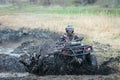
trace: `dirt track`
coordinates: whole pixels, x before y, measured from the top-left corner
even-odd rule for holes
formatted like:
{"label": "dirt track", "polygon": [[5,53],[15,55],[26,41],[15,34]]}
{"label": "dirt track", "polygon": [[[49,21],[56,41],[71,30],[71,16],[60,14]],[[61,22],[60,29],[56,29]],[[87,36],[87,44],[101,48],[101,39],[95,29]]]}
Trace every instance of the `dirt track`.
{"label": "dirt track", "polygon": [[[8,48],[12,48],[14,50],[13,52],[18,54],[27,52],[28,53],[33,53],[34,50],[36,50],[36,53],[38,49],[39,51],[39,47],[36,47],[37,49],[32,48],[31,45],[34,46],[39,43],[39,45],[43,46],[40,44],[44,42],[46,43],[47,42],[48,44],[53,41],[55,41],[59,38],[59,34],[55,34],[51,32],[48,31],[38,30],[37,29],[33,30],[26,29],[16,30],[17,31],[10,29],[4,29],[0,31],[0,42],[1,46],[0,47],[5,48],[3,49]],[[99,61],[98,61],[100,66],[99,67],[100,69],[98,73],[94,75],[61,75],[63,76],[58,75],[42,76],[38,76],[31,74],[30,74],[26,76],[18,77],[20,76],[11,77],[13,76],[9,77],[11,76],[6,77],[2,77],[0,76],[1,79],[0,80],[29,80],[27,79],[32,80],[38,80],[36,79],[41,80],[39,79],[46,80],[119,80],[119,73],[120,63],[119,65],[120,61],[120,57],[118,56],[114,58],[111,57],[107,58],[99,56],[97,56],[98,60],[101,60]],[[102,52],[101,53],[107,49],[108,52],[110,50],[110,46],[109,45],[105,45],[94,43],[93,45],[95,46],[97,50],[101,50],[102,48]],[[48,52],[52,51],[52,50],[51,46],[45,46],[51,49],[51,50],[46,51]],[[12,73],[11,74],[12,76]]]}
{"label": "dirt track", "polygon": [[74,75],[68,75],[60,76],[62,75],[56,76],[42,76],[28,75],[30,76],[19,78],[10,78],[12,77],[6,78],[0,78],[2,80],[118,80],[120,79],[116,76],[111,75],[107,76],[103,76],[99,75],[98,76],[90,75],[76,75],[78,76]]}

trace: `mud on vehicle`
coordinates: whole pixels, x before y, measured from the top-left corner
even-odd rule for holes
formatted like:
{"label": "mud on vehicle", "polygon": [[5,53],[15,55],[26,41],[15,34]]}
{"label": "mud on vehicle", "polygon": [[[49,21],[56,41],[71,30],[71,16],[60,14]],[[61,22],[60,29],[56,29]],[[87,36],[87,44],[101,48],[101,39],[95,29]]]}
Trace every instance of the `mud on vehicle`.
{"label": "mud on vehicle", "polygon": [[39,57],[38,62],[37,69],[33,72],[37,72],[40,75],[58,75],[60,74],[62,75],[69,74],[67,75],[72,74],[95,74],[96,71],[98,67],[97,64],[97,60],[95,55],[91,53],[93,52],[93,50],[92,46],[86,45],[82,45],[81,42],[70,42],[66,43],[62,43],[58,44],[61,46],[62,44],[62,48],[59,48],[59,50],[53,53],[46,55],[42,57]]}
{"label": "mud on vehicle", "polygon": [[58,69],[60,72],[60,74],[79,74],[86,73],[90,74],[91,73],[93,74],[94,71],[97,70],[98,66],[97,68],[97,63],[96,56],[94,54],[90,54],[94,51],[93,50],[92,46],[86,45],[81,45],[81,43],[79,42],[72,42],[65,44],[64,49],[63,47],[62,51],[58,54],[53,55],[55,56],[56,60],[55,60],[58,67]]}

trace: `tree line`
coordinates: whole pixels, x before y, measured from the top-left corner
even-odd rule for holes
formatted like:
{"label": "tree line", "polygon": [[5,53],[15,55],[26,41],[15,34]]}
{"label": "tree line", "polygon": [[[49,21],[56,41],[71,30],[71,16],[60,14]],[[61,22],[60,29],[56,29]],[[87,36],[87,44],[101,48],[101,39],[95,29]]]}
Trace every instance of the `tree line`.
{"label": "tree line", "polygon": [[80,4],[84,5],[89,4],[93,4],[98,1],[101,2],[103,2],[104,5],[104,2],[108,1],[109,4],[107,5],[111,4],[109,5],[119,6],[120,4],[120,0],[0,0],[0,5],[7,4],[12,4],[14,6],[19,6],[19,7],[23,6],[24,3],[29,3],[34,5],[39,4],[44,6],[57,5],[64,6],[77,5],[82,5]]}

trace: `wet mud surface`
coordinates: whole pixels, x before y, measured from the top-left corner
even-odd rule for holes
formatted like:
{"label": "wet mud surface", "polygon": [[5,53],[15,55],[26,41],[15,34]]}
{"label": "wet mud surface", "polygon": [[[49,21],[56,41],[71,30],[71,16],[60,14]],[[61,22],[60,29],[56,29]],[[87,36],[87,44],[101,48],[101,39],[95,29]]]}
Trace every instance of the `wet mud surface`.
{"label": "wet mud surface", "polygon": [[[6,72],[9,74],[7,75],[6,73],[6,78],[4,74],[0,74],[0,80],[28,80],[26,79],[33,80],[41,79],[44,80],[119,80],[120,66],[120,57],[119,55],[115,57],[105,57],[97,56],[99,70],[95,71],[95,74],[90,74],[89,72],[85,73],[76,74],[72,73],[68,75],[60,75],[62,74],[53,75],[51,74],[42,76],[40,75],[36,75],[32,73],[29,73],[33,66],[28,66],[31,68],[29,69],[25,66],[31,64],[31,57],[35,56],[39,56],[39,55],[43,56],[47,54],[52,53],[56,50],[55,48],[56,44],[55,43],[59,38],[60,34],[48,31],[49,30],[31,29],[33,30],[29,29],[22,28],[18,30],[8,29],[10,28],[5,28],[0,30],[0,63],[0,71],[1,73]],[[90,43],[94,46],[95,51],[101,51],[101,53],[106,52],[110,52],[111,50],[111,46],[108,44],[102,44],[98,42],[94,42]],[[24,76],[19,76],[19,74],[14,74],[18,72],[27,72],[28,74]],[[21,61],[23,61],[28,64],[21,63]],[[118,51],[116,54],[117,54],[120,52]],[[11,73],[8,72],[13,72]],[[11,61],[12,60],[14,61]],[[19,66],[21,67],[18,67]]]}

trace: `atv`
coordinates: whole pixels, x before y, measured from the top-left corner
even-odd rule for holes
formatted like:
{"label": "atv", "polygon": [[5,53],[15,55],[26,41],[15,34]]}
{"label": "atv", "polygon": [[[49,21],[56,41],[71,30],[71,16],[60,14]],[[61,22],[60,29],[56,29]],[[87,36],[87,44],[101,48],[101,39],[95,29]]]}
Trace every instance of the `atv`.
{"label": "atv", "polygon": [[79,42],[71,42],[65,43],[63,48],[60,50],[62,51],[56,54],[54,54],[56,66],[58,69],[57,73],[58,72],[61,74],[71,74],[71,73],[75,74],[79,74],[84,73],[93,74],[98,68],[96,56],[93,54],[92,55],[93,50],[92,46],[80,44],[82,43],[78,41]]}
{"label": "atv", "polygon": [[56,52],[49,54],[39,58],[38,61],[38,65],[37,65],[38,67],[36,71],[37,71],[39,75],[55,75],[59,74],[63,75],[76,74],[95,74],[95,73],[98,68],[96,56],[93,53],[92,55],[93,50],[92,46],[86,45],[81,44],[81,41],[77,41],[73,42],[64,42],[66,43],[61,42],[57,43],[57,44],[59,48]]}

